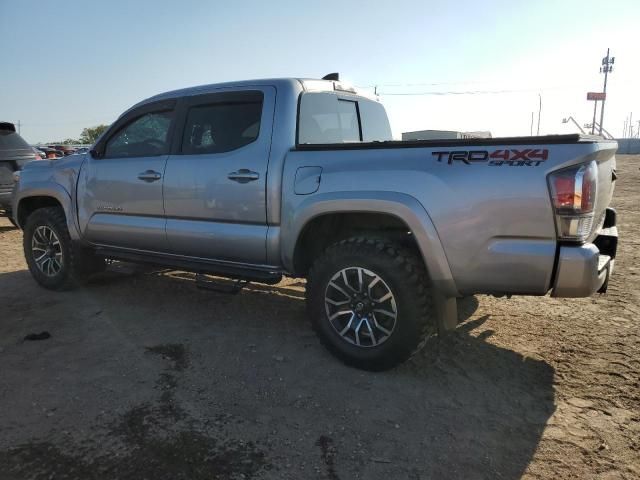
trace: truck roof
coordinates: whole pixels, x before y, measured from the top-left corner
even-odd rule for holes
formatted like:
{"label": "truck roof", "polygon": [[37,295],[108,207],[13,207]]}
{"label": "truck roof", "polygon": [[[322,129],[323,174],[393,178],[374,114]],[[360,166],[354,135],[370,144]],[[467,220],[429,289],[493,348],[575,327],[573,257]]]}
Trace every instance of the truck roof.
{"label": "truck roof", "polygon": [[132,109],[151,102],[200,94],[212,93],[220,89],[259,86],[273,86],[280,90],[325,91],[334,91],[338,90],[345,93],[357,94],[361,96],[370,97],[366,92],[361,92],[339,81],[319,79],[303,78],[269,78],[267,79],[258,79],[234,81],[195,86],[174,90],[158,94],[141,101],[129,108],[123,115]]}
{"label": "truck roof", "polygon": [[202,94],[211,93],[219,89],[228,88],[248,87],[253,86],[267,86],[267,85],[285,88],[301,88],[303,82],[299,79],[293,78],[273,78],[271,79],[259,79],[235,81],[226,82],[201,85],[174,90],[158,94],[140,102],[139,105],[152,101],[167,99],[198,94]]}

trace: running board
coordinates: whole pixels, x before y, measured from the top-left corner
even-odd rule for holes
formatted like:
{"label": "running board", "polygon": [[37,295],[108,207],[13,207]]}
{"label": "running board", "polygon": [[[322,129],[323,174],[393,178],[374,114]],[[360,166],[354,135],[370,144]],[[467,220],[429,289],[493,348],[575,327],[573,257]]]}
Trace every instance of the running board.
{"label": "running board", "polygon": [[239,279],[234,281],[234,283],[230,285],[215,280],[207,279],[205,274],[197,273],[195,279],[197,288],[199,289],[213,291],[213,292],[226,294],[235,295],[241,292],[243,288],[249,284],[249,281]]}
{"label": "running board", "polygon": [[200,261],[187,258],[125,251],[102,247],[96,249],[97,254],[106,258],[137,263],[149,264],[170,267],[199,274],[205,274],[212,275],[250,282],[255,282],[273,285],[279,283],[282,278],[282,272],[241,265],[237,265],[212,261]]}

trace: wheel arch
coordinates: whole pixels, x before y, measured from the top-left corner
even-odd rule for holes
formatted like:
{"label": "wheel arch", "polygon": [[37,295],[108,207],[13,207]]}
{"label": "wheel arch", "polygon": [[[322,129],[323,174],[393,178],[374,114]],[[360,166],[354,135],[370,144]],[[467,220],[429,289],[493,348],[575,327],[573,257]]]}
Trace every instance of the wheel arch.
{"label": "wheel arch", "polygon": [[27,220],[30,215],[39,208],[50,207],[60,207],[64,213],[70,236],[74,240],[79,238],[73,217],[68,213],[72,211],[72,199],[68,192],[61,186],[56,184],[45,183],[31,186],[27,189],[19,191],[19,194],[14,201],[14,214],[20,228],[24,228]]}
{"label": "wheel arch", "polygon": [[[453,297],[459,295],[444,251],[434,225],[424,207],[412,196],[394,192],[338,192],[326,194],[313,195],[299,205],[288,222],[283,225],[283,265],[292,273],[303,276],[316,255],[330,244],[340,240],[340,233],[346,230],[334,227],[344,224],[345,219],[359,218],[363,227],[362,231],[377,232],[375,228],[368,229],[365,227],[379,225],[384,230],[396,232],[406,229],[423,259],[433,286],[446,295]],[[310,244],[309,241],[315,234],[320,237]]]}

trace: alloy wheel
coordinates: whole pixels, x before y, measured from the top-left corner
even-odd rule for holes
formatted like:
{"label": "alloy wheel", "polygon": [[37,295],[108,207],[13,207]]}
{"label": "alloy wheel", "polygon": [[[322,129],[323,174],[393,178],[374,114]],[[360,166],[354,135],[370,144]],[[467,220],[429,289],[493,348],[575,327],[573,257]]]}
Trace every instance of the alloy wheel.
{"label": "alloy wheel", "polygon": [[41,225],[36,228],[33,235],[31,243],[31,247],[33,259],[38,269],[46,276],[52,277],[58,274],[62,268],[63,255],[62,248],[59,238],[52,228],[45,225]]}
{"label": "alloy wheel", "polygon": [[379,275],[370,270],[360,267],[354,266],[342,269],[332,276],[325,290],[325,307],[327,318],[334,329],[344,340],[359,347],[375,347],[385,342],[392,334],[396,325],[397,317],[397,305],[395,297],[390,287]]}

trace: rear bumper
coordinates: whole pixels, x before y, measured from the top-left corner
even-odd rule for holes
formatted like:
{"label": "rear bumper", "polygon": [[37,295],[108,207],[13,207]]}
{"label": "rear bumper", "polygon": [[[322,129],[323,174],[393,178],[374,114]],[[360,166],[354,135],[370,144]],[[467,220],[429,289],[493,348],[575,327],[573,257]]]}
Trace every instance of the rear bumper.
{"label": "rear bumper", "polygon": [[10,186],[6,185],[0,184],[0,216],[12,216],[12,211],[13,189],[13,185]]}
{"label": "rear bumper", "polygon": [[13,185],[0,184],[0,208],[11,208],[12,197]]}
{"label": "rear bumper", "polygon": [[593,243],[576,246],[561,246],[559,250],[558,262],[555,279],[551,295],[555,297],[586,297],[596,293],[602,293],[606,292],[609,279],[613,271],[614,263],[617,247],[618,233],[615,224],[602,229]]}

